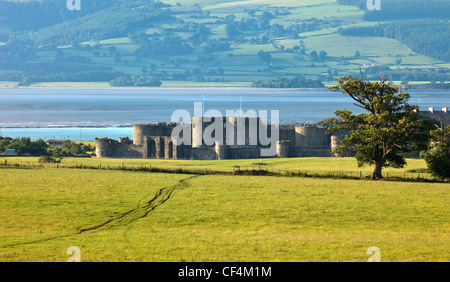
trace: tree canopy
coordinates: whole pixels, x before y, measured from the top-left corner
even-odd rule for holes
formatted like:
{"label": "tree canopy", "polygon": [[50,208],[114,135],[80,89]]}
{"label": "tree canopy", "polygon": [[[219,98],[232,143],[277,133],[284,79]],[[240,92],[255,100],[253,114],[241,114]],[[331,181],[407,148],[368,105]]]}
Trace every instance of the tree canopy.
{"label": "tree canopy", "polygon": [[376,82],[367,81],[361,73],[361,78],[346,76],[337,79],[338,85],[329,88],[334,91],[341,91],[353,99],[356,106],[365,110],[360,114],[354,114],[350,111],[345,109],[336,111],[338,119],[330,131],[349,130],[350,134],[343,138],[340,146],[335,149],[334,153],[344,156],[351,152],[356,154],[356,158],[359,166],[374,165],[374,170],[371,179],[379,179],[383,177],[382,172],[382,167],[390,167],[401,168],[407,163],[401,153],[411,151],[425,144],[428,135],[424,132],[430,125],[428,121],[419,118],[418,107],[407,103],[410,97],[408,93],[399,92],[399,88],[394,86],[389,82],[387,76],[382,77]]}
{"label": "tree canopy", "polygon": [[443,179],[447,178],[448,180],[450,177],[450,127],[445,128],[441,127],[431,132],[430,144],[426,153],[425,158],[426,161],[433,174],[434,175]]}

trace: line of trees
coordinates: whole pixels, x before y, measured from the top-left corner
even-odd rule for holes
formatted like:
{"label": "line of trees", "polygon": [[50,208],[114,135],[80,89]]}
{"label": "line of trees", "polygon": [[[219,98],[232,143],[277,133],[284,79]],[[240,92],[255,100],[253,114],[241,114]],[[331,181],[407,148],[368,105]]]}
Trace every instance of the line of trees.
{"label": "line of trees", "polygon": [[297,77],[293,78],[277,78],[276,80],[264,81],[259,80],[252,83],[252,87],[261,88],[324,88],[325,86],[323,83],[318,80],[307,79],[303,77]]}
{"label": "line of trees", "polygon": [[86,153],[93,150],[90,145],[86,145],[69,141],[66,142],[60,147],[49,146],[44,140],[40,139],[33,141],[28,137],[15,138],[17,139],[4,138],[0,139],[0,153],[4,153],[8,149],[14,149],[17,155],[28,156],[42,156],[65,157],[85,157],[90,156]]}
{"label": "line of trees", "polygon": [[8,139],[8,138],[0,140],[0,152],[5,152],[6,149],[14,149],[18,155],[27,155],[36,156],[47,155],[47,150],[48,146],[47,143],[40,139],[33,141],[28,137],[21,137],[23,138],[12,139]]}
{"label": "line of trees", "polygon": [[109,84],[113,87],[160,87],[162,84],[162,82],[155,78],[151,77],[135,77],[128,75],[124,75],[126,76],[121,76],[114,79],[109,82]]}

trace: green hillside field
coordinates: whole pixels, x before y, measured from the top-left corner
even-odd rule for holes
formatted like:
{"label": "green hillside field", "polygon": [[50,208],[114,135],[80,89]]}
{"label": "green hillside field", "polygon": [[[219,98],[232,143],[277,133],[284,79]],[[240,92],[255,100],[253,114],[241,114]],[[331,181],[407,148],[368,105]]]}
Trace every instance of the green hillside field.
{"label": "green hillside field", "polygon": [[[314,80],[319,79],[327,86],[332,85],[334,77],[350,74],[359,75],[360,67],[364,69],[372,65],[387,66],[393,71],[399,70],[410,74],[415,70],[426,71],[439,71],[448,78],[448,62],[415,52],[396,39],[384,37],[366,36],[357,37],[343,35],[339,30],[351,27],[372,27],[384,21],[363,21],[364,11],[354,6],[339,5],[333,0],[279,0],[275,1],[259,0],[233,1],[191,0],[179,1],[165,0],[161,2],[172,5],[169,9],[173,14],[174,20],[149,21],[146,26],[129,29],[128,36],[113,37],[80,42],[75,45],[68,43],[49,47],[44,38],[51,38],[65,32],[74,32],[78,29],[59,30],[54,28],[44,28],[37,31],[34,39],[41,42],[34,63],[54,63],[56,59],[76,56],[89,60],[92,67],[105,67],[131,75],[155,77],[161,81],[163,87],[201,87],[205,86],[222,87],[250,87],[254,81],[301,76]],[[144,33],[149,39],[157,34],[161,35],[168,32],[175,36],[192,47],[192,51],[185,54],[157,55],[147,53],[143,56],[138,56],[136,52],[140,47],[129,37]],[[264,13],[270,13],[274,16],[269,21],[269,26],[279,25],[287,30],[294,25],[308,25],[311,30],[287,33],[248,28],[240,32],[242,39],[229,38],[227,17],[232,17],[234,23],[246,20],[258,19]],[[32,81],[25,84],[29,86],[52,87],[107,87],[109,81],[96,82]],[[211,31],[204,40],[193,44],[192,37],[196,33],[190,26],[201,25]],[[230,43],[230,47],[205,53],[205,48],[211,41],[226,39]],[[411,85],[429,83],[434,76],[423,78],[411,77],[407,80]],[[327,57],[316,59],[309,55],[313,52],[326,51]],[[264,60],[258,54],[261,50],[271,55],[270,61]],[[266,34],[268,38],[265,42],[253,41],[262,39]],[[191,76],[179,78],[187,71]],[[8,83],[0,83],[0,86],[12,86]],[[0,73],[11,71],[4,68]],[[450,79],[441,79],[444,83]],[[224,72],[217,72],[220,67]]]}
{"label": "green hillside field", "polygon": [[[23,167],[0,166],[0,228],[0,261],[66,261],[71,257],[65,253],[69,247],[76,246],[81,250],[81,261],[293,261],[348,261],[363,262],[368,260],[367,249],[373,245],[381,249],[381,261],[448,261],[450,250],[450,216],[448,183],[375,181],[325,178],[260,176],[233,176],[226,173],[213,175],[152,173],[133,171],[41,167],[25,168],[26,158],[8,158],[9,162],[22,162]],[[356,173],[353,159],[317,159],[273,161],[273,169],[299,168],[334,171],[334,167],[346,165]],[[192,166],[211,167],[213,171],[230,171],[230,163],[211,162],[192,162]],[[151,160],[120,160],[125,166],[159,163]],[[408,172],[423,170],[423,160],[409,161]],[[103,166],[114,165],[118,160],[102,160]],[[180,166],[189,166],[185,161],[174,161]],[[244,165],[255,161],[243,160],[238,163]],[[67,163],[75,163],[76,159],[66,159]]]}

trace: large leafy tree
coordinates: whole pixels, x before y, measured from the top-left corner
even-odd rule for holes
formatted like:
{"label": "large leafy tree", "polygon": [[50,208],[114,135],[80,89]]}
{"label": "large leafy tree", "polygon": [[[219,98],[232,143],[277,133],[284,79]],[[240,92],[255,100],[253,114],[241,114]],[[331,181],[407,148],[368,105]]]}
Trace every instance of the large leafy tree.
{"label": "large leafy tree", "polygon": [[407,163],[401,153],[415,150],[419,146],[424,146],[428,135],[424,132],[430,125],[427,121],[419,119],[418,107],[408,104],[410,95],[401,91],[390,83],[387,76],[383,76],[376,82],[367,81],[361,72],[361,78],[346,76],[337,79],[338,85],[329,88],[334,91],[341,91],[354,100],[354,104],[365,111],[360,114],[354,114],[348,110],[339,110],[335,112],[338,118],[330,130],[337,131],[345,130],[351,132],[342,139],[340,146],[335,149],[333,153],[344,156],[350,153],[356,154],[358,166],[373,165],[374,169],[371,179],[379,179],[383,177],[382,172],[382,167],[390,167],[401,168]]}
{"label": "large leafy tree", "polygon": [[441,127],[431,132],[430,144],[426,153],[425,159],[429,167],[434,175],[441,178],[444,180],[445,178],[450,179],[450,127]]}

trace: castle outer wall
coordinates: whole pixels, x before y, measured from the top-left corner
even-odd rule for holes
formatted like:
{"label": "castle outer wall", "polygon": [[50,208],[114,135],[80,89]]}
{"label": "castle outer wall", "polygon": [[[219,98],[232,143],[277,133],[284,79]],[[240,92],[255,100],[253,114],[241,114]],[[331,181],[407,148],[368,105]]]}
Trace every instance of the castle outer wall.
{"label": "castle outer wall", "polygon": [[[271,125],[264,125],[259,118],[238,117],[226,118],[203,118],[193,118],[189,133],[192,141],[190,145],[179,145],[179,139],[173,139],[171,135],[173,130],[178,125],[173,123],[145,124],[133,125],[133,142],[125,138],[118,141],[110,139],[98,139],[96,147],[97,158],[146,158],[169,159],[205,160],[250,159],[262,158],[261,149],[267,149],[267,146],[262,146],[258,138],[261,130],[271,132]],[[332,144],[336,145],[342,136],[329,135],[326,128],[311,125],[287,126],[281,125],[279,129],[279,139],[276,145],[276,153],[273,157],[287,158],[292,157],[331,157]],[[215,121],[220,125],[221,134],[206,131]],[[217,139],[213,144],[205,144],[204,134]],[[250,128],[255,129],[253,132]]]}
{"label": "castle outer wall", "polygon": [[[241,117],[214,117],[210,118],[200,117],[194,117],[191,124],[185,127],[190,136],[185,138],[191,141],[189,145],[179,144],[183,136],[172,137],[172,130],[178,126],[174,123],[140,124],[133,126],[133,142],[126,138],[122,138],[118,141],[106,138],[97,140],[96,147],[96,153],[98,158],[146,158],[169,159],[205,160],[250,159],[262,158],[261,149],[268,149],[260,143],[259,137],[261,131],[270,132],[273,125],[264,125],[259,118]],[[340,141],[350,132],[337,132],[329,135],[326,128],[310,125],[279,125],[279,137],[276,143],[276,152],[272,157],[286,158],[295,157],[330,157],[334,156],[330,151],[340,145]],[[450,126],[450,117],[447,107],[443,107],[440,112],[431,107],[426,111],[420,111],[420,115],[433,119],[445,126]],[[213,140],[208,140],[208,145],[202,136],[211,136]],[[213,124],[219,126],[213,130],[209,129]]]}
{"label": "castle outer wall", "polygon": [[438,122],[439,123],[441,122],[444,127],[450,126],[450,115],[448,111],[448,107],[442,107],[441,111],[436,110],[434,107],[430,107],[429,106],[428,111],[419,111],[420,115],[430,118]]}

